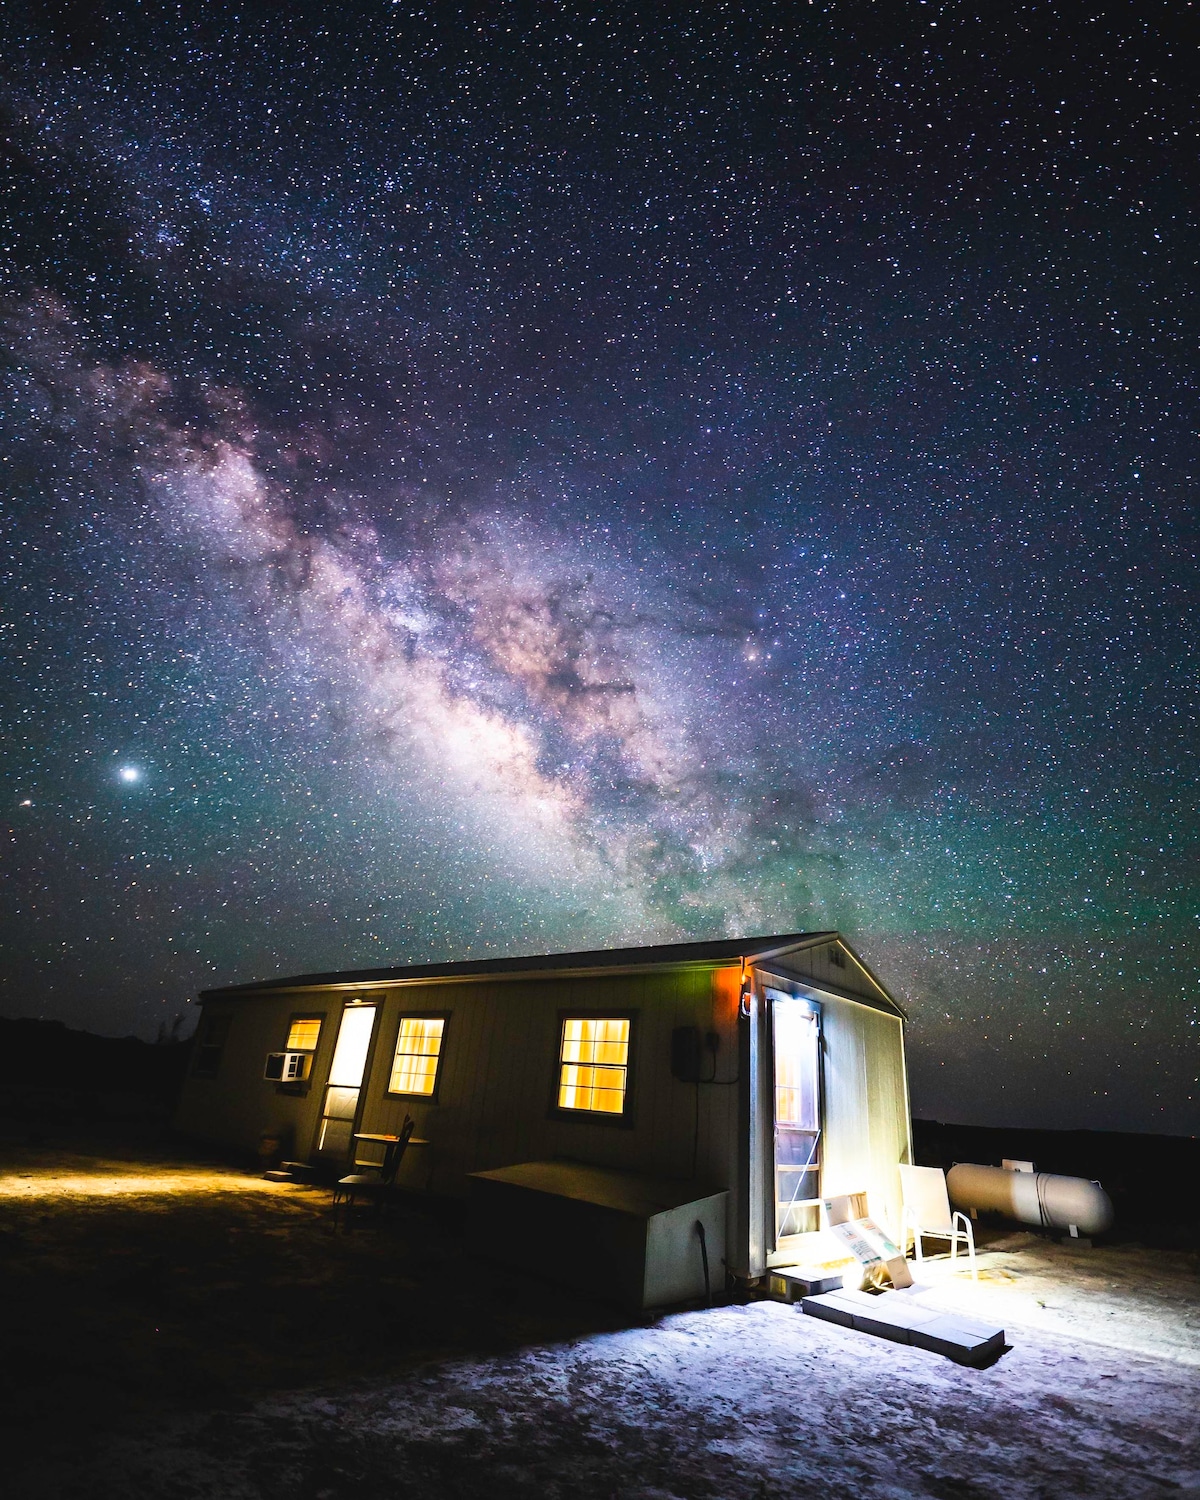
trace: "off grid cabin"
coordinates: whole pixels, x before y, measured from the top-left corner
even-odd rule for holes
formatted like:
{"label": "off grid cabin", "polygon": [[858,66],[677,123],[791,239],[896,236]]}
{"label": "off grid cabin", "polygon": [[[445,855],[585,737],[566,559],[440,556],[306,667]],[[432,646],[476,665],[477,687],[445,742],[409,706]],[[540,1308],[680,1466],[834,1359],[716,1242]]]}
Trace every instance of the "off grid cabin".
{"label": "off grid cabin", "polygon": [[[207,991],[176,1125],[193,1138],[253,1150],[264,1133],[281,1133],[293,1154],[336,1172],[355,1159],[365,1134],[395,1134],[410,1115],[422,1145],[404,1157],[401,1182],[448,1196],[483,1193],[489,1223],[554,1225],[542,1212],[551,1196],[578,1208],[640,1213],[666,1254],[696,1260],[694,1243],[670,1249],[671,1236],[709,1227],[703,1255],[746,1278],[802,1261],[819,1227],[822,1198],[865,1191],[871,1212],[896,1238],[901,1227],[898,1164],[912,1160],[901,1008],[838,933],[817,933],[303,976]],[[688,1294],[691,1274],[652,1281],[648,1270],[642,1303]]]}

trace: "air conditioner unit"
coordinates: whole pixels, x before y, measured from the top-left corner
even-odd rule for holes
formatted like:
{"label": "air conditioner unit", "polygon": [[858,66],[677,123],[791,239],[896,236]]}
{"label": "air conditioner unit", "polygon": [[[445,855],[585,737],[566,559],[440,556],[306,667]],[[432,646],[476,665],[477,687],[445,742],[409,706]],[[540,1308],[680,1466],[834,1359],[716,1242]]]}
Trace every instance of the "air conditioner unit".
{"label": "air conditioner unit", "polygon": [[263,1077],[268,1080],[279,1082],[299,1082],[307,1079],[311,1060],[311,1053],[303,1052],[276,1052],[267,1054]]}

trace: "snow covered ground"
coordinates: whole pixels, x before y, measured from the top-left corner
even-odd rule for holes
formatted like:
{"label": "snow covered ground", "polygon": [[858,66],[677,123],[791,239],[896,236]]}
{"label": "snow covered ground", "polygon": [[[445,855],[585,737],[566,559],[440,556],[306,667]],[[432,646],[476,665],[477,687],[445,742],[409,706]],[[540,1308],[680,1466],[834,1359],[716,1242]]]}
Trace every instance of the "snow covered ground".
{"label": "snow covered ground", "polygon": [[761,1302],[672,1315],[650,1324],[487,1358],[459,1359],[424,1366],[401,1379],[273,1397],[241,1411],[193,1414],[146,1433],[121,1438],[84,1464],[47,1469],[29,1499],[137,1500],[458,1500],[459,1496],[663,1500],[709,1497],[930,1497],[939,1500],[1200,1496],[1200,1296],[1195,1257],[1134,1249],[1063,1247],[1030,1235],[1014,1235],[981,1254],[979,1283],[935,1260],[924,1267],[925,1296],[1005,1327],[1011,1348],[989,1369],[966,1370],[941,1357],[818,1321],[779,1303]]}

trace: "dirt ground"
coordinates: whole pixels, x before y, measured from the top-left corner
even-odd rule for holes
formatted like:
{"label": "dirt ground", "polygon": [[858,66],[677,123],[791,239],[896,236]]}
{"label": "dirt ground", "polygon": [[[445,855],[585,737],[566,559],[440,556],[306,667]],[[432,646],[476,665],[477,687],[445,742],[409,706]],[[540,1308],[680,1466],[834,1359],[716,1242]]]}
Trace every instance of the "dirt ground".
{"label": "dirt ground", "polygon": [[940,1260],[925,1263],[922,1295],[1005,1326],[1010,1349],[983,1371],[817,1321],[776,1302],[733,1304],[637,1322],[471,1255],[478,1231],[453,1210],[413,1202],[382,1228],[333,1233],[326,1193],[187,1159],[163,1145],[118,1139],[0,1146],[0,1268],[4,1302],[2,1435],[10,1493],[33,1500],[452,1500],[462,1497],[614,1497],[950,1497],[1200,1496],[1200,1263],[1195,1255],[1126,1246],[1086,1249],[1020,1233],[994,1239],[981,1258],[978,1284]]}

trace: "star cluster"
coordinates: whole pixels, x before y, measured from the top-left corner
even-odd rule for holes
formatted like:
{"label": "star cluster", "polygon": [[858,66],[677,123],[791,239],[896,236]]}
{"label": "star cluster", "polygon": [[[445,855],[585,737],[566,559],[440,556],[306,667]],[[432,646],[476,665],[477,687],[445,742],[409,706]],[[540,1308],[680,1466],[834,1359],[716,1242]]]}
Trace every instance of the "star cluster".
{"label": "star cluster", "polygon": [[8,829],[2,1008],[150,1035],[201,985],[307,969],[832,926],[843,928],[910,1006],[914,1105],[923,1113],[982,1120],[1193,1131],[1196,1102],[1195,267],[1193,58],[1173,6],[983,9],[936,3],[648,7],[229,4],[10,8],[1,24],[4,747]]}

